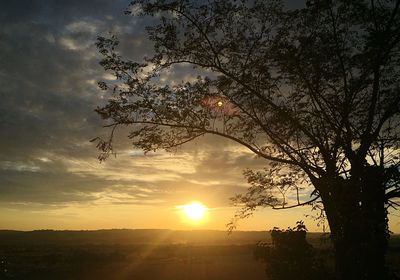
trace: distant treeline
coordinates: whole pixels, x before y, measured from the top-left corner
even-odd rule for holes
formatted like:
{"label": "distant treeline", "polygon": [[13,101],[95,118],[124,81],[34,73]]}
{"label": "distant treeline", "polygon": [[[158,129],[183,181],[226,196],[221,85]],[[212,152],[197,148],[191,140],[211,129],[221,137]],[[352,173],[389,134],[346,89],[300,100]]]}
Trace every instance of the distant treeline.
{"label": "distant treeline", "polygon": [[[153,229],[111,229],[109,230],[84,230],[80,231],[70,230],[46,230],[24,231],[0,230],[0,245],[9,245],[15,243],[21,245],[25,243],[28,244],[92,244],[144,244],[148,243],[165,244],[217,244],[221,245],[242,244],[254,244],[258,242],[271,242],[270,232],[266,231],[235,231],[229,235],[226,231],[206,230],[195,230],[191,231],[175,230]],[[308,238],[315,241],[322,239],[327,239],[320,233],[309,233]]]}
{"label": "distant treeline", "polygon": [[[229,235],[226,231],[208,230],[195,230],[191,231],[179,230],[153,229],[108,229],[106,230],[42,230],[26,231],[0,230],[0,246],[16,244],[22,245],[25,244],[63,244],[67,245],[82,244],[172,244],[229,245],[254,244],[260,242],[271,242],[270,231],[235,231]],[[329,246],[329,234],[319,233],[307,233],[307,238],[309,242],[315,246]],[[395,247],[400,247],[400,235],[392,235],[391,244]]]}

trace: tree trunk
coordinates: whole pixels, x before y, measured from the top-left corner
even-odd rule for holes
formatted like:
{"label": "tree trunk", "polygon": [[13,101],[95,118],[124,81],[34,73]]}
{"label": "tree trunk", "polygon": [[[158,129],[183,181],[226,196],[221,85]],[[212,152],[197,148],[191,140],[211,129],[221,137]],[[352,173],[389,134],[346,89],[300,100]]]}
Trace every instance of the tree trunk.
{"label": "tree trunk", "polygon": [[349,226],[344,228],[344,232],[341,236],[337,236],[334,240],[335,250],[335,272],[338,280],[352,279],[357,280],[388,279],[385,263],[386,244],[387,244],[386,240],[382,242],[382,237],[385,233],[380,234],[376,232],[373,234],[369,234],[359,230],[359,227],[367,227],[358,222],[354,222],[354,226]]}
{"label": "tree trunk", "polygon": [[385,203],[385,196],[383,174],[383,169],[375,167],[365,167],[361,176],[355,176],[350,179],[337,178],[332,180],[325,181],[325,188],[321,193],[331,231],[335,252],[335,270],[336,278],[342,280],[352,279],[353,280],[364,280],[389,279],[385,265],[385,257],[388,241],[388,236],[387,211]]}

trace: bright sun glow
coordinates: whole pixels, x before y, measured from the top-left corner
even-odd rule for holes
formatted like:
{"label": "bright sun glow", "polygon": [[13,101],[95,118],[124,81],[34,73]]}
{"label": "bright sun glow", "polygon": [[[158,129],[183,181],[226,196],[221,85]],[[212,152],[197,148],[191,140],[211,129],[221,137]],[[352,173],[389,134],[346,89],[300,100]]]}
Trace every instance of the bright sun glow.
{"label": "bright sun glow", "polygon": [[193,221],[200,221],[204,216],[207,210],[207,208],[206,206],[199,202],[190,202],[192,203],[180,206],[178,207],[181,208],[183,212],[186,216],[187,218]]}

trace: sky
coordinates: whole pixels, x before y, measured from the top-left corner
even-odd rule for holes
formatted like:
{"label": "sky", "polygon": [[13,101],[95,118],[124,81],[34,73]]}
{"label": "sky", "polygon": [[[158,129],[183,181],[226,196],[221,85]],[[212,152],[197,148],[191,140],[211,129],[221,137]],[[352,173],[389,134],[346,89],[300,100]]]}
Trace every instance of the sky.
{"label": "sky", "polygon": [[[246,191],[247,184],[241,172],[247,168],[262,168],[265,164],[243,148],[232,143],[213,137],[204,137],[183,147],[174,153],[160,152],[146,154],[131,147],[124,131],[117,132],[116,156],[100,164],[97,158],[98,152],[90,139],[106,134],[101,121],[94,109],[105,102],[107,97],[97,86],[97,81],[112,79],[99,65],[100,57],[95,46],[96,36],[114,33],[121,39],[123,52],[133,59],[140,59],[151,51],[151,43],[147,40],[144,28],[151,21],[122,14],[130,1],[115,0],[67,1],[60,0],[38,1],[18,0],[3,4],[0,15],[0,229],[32,230],[37,229],[163,228],[176,229],[213,229],[224,230],[237,209],[233,207],[229,199],[235,194]],[[307,207],[280,211],[265,209],[256,212],[254,216],[239,223],[238,230],[268,230],[276,226],[284,228],[295,225],[297,220],[305,220],[310,231],[322,231],[311,217],[316,214]],[[205,218],[195,222],[184,216],[180,206],[197,200],[208,207]],[[390,229],[395,232],[400,232],[400,222],[396,216],[390,216]],[[181,79],[185,77],[185,69],[177,68],[170,79]]]}

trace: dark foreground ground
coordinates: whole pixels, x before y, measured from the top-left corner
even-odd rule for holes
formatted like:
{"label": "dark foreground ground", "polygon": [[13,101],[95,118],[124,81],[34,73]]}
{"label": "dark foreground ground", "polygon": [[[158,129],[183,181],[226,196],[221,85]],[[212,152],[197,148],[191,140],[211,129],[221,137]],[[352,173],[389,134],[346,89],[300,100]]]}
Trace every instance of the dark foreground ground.
{"label": "dark foreground ground", "polygon": [[[267,279],[263,263],[254,259],[253,252],[258,241],[270,242],[270,238],[267,232],[237,232],[228,237],[225,232],[211,231],[195,231],[191,232],[159,230],[109,230],[105,231],[38,231],[30,232],[0,231],[0,279],[103,279],[174,280],[206,280]],[[330,245],[326,242],[321,234],[308,234],[309,240],[317,250],[318,254],[326,260],[328,266],[332,265]],[[396,236],[392,238],[389,258],[391,265],[400,268],[400,238]]]}

